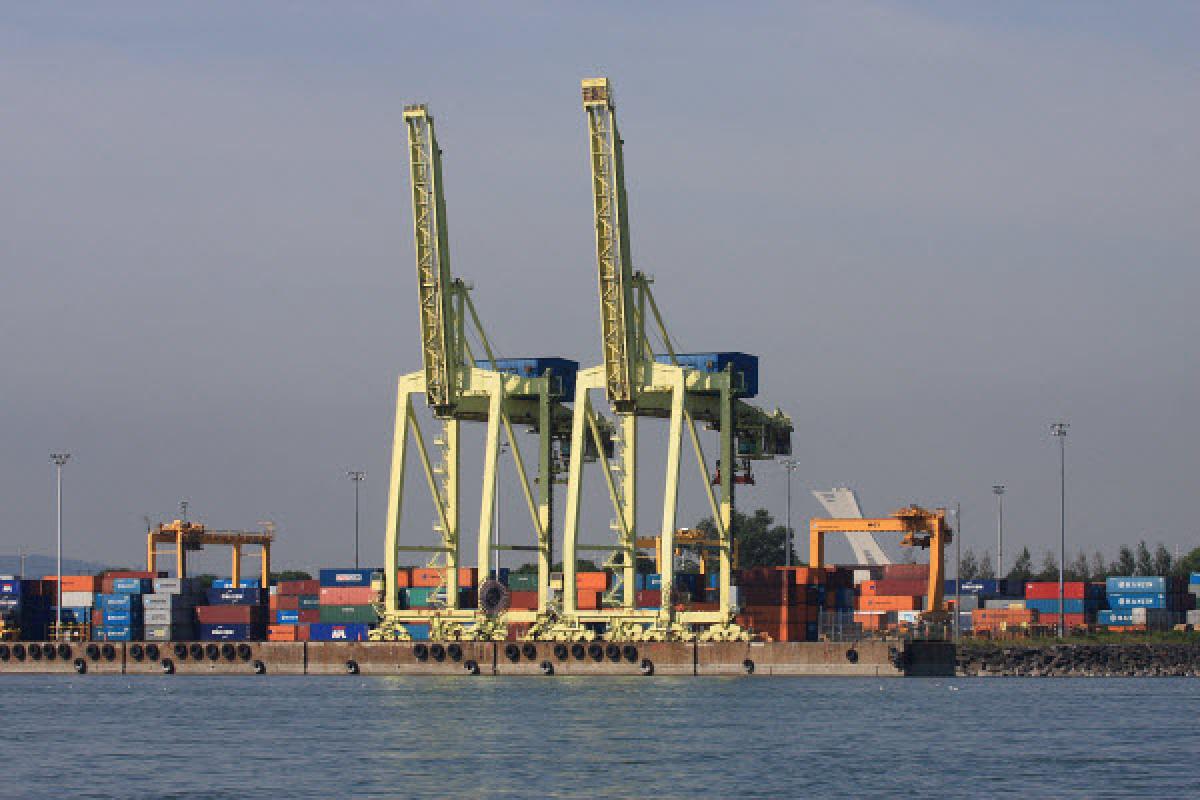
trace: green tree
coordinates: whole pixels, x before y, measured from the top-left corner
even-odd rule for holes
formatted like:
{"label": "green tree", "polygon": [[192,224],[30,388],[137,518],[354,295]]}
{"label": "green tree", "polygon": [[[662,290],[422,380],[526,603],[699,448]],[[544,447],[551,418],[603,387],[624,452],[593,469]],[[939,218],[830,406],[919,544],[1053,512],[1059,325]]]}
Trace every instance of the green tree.
{"label": "green tree", "polygon": [[[738,566],[742,568],[757,566],[779,566],[786,563],[785,554],[787,531],[784,525],[775,525],[772,515],[765,509],[759,509],[748,515],[734,511],[731,527],[731,533],[738,550]],[[695,526],[712,536],[716,536],[716,527],[712,517],[706,517]],[[800,563],[795,552],[793,535],[792,564]]]}
{"label": "green tree", "polygon": [[1193,572],[1200,572],[1200,546],[1175,561],[1177,574],[1187,575]]}
{"label": "green tree", "polygon": [[1050,552],[1046,551],[1044,555],[1041,567],[1036,576],[1038,581],[1053,581],[1058,579],[1059,573],[1059,563],[1057,558]]}
{"label": "green tree", "polygon": [[312,576],[309,572],[298,570],[285,570],[278,572],[271,572],[270,577],[271,583],[276,583],[283,581],[311,580]]}
{"label": "green tree", "polygon": [[1159,543],[1156,548],[1153,555],[1153,574],[1163,576],[1170,575],[1172,570],[1172,556],[1163,543]]}
{"label": "green tree", "polygon": [[1110,575],[1124,576],[1131,576],[1135,574],[1137,564],[1133,550],[1127,545],[1122,545],[1119,550],[1117,559],[1110,565],[1109,572]]}
{"label": "green tree", "polygon": [[1093,553],[1091,562],[1089,579],[1097,582],[1105,580],[1107,576],[1107,571],[1104,559],[1101,552],[1097,551]]}
{"label": "green tree", "polygon": [[1081,550],[1073,560],[1068,565],[1065,572],[1066,580],[1077,581],[1087,581],[1090,577],[1090,569],[1087,555]]}
{"label": "green tree", "polygon": [[983,579],[990,579],[995,577],[995,572],[990,551],[985,550],[979,559],[978,572],[977,577]]}
{"label": "green tree", "polygon": [[976,556],[972,550],[968,547],[961,555],[958,568],[959,576],[961,580],[973,580],[979,578],[979,565]]}
{"label": "green tree", "polygon": [[1023,547],[1021,551],[1016,558],[1011,569],[1007,576],[1008,581],[1013,585],[1022,585],[1033,577],[1033,572],[1032,557],[1028,547]]}
{"label": "green tree", "polygon": [[1138,543],[1136,550],[1136,557],[1135,575],[1145,576],[1154,574],[1154,564],[1152,556],[1146,542],[1143,540]]}

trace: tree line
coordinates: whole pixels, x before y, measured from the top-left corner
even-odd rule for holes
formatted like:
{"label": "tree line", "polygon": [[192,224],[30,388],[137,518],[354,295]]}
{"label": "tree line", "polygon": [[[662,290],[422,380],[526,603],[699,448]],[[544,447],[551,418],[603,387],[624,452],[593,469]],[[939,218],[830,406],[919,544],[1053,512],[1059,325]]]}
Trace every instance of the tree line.
{"label": "tree line", "polygon": [[[1082,549],[1064,565],[1063,573],[1065,581],[1103,581],[1110,576],[1185,576],[1192,572],[1200,572],[1200,546],[1176,559],[1161,542],[1152,550],[1143,539],[1135,545],[1121,545],[1115,559],[1107,561],[1098,550],[1089,557]],[[1010,569],[1003,577],[1012,582],[1041,581],[1057,581],[1059,573],[1059,559],[1052,551],[1045,551],[1039,566],[1035,568],[1029,547],[1023,547]],[[986,550],[977,556],[970,548],[962,552],[959,567],[959,574],[963,580],[996,578],[990,551]]]}

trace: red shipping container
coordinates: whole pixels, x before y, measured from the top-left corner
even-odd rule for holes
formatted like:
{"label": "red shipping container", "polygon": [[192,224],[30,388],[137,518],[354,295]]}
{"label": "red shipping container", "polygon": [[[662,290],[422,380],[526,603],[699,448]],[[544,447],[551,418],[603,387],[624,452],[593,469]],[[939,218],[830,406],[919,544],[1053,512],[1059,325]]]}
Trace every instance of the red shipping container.
{"label": "red shipping container", "polygon": [[369,605],[377,599],[376,593],[370,586],[365,587],[319,587],[319,601],[321,605]]}
{"label": "red shipping container", "polygon": [[282,581],[278,583],[278,590],[277,594],[282,595],[296,596],[300,595],[317,594],[319,591],[320,585],[318,580],[295,580],[291,581]]}
{"label": "red shipping container", "polygon": [[856,610],[903,611],[921,610],[921,596],[863,596],[856,599],[855,606]]}
{"label": "red shipping container", "polygon": [[269,601],[269,607],[273,610],[295,610],[299,609],[299,595],[271,595]]}
{"label": "red shipping container", "polygon": [[606,572],[579,572],[576,576],[576,586],[580,591],[587,590],[604,591],[607,587],[607,582],[608,576]]}
{"label": "red shipping container", "polygon": [[883,579],[875,581],[868,581],[859,585],[859,589],[862,596],[895,596],[899,595],[916,596],[925,595],[928,590],[928,582],[920,579]]}
{"label": "red shipping container", "polygon": [[661,607],[662,599],[661,590],[641,590],[636,592],[636,606],[643,608],[654,608]]}
{"label": "red shipping container", "polygon": [[262,606],[238,605],[214,605],[196,607],[197,618],[200,624],[251,624],[263,621],[265,615]]}
{"label": "red shipping container", "polygon": [[[1025,599],[1058,599],[1059,593],[1057,580],[1047,582],[1026,582],[1025,587]],[[1085,582],[1070,581],[1063,584],[1064,599],[1084,599],[1087,585]]]}
{"label": "red shipping container", "polygon": [[536,610],[538,606],[538,591],[510,591],[510,608],[520,610]]}
{"label": "red shipping container", "polygon": [[885,566],[883,569],[885,579],[928,579],[929,571],[929,564],[895,564]]}
{"label": "red shipping container", "polygon": [[102,573],[102,577],[107,578],[128,578],[151,579],[158,577],[167,577],[167,572],[133,571],[106,571]]}
{"label": "red shipping container", "polygon": [[602,591],[580,589],[577,592],[577,608],[583,610],[596,610],[601,608]]}
{"label": "red shipping container", "polygon": [[320,623],[320,609],[303,609],[298,611],[298,619],[301,624]]}
{"label": "red shipping container", "polygon": [[440,586],[442,582],[442,571],[438,569],[426,568],[413,568],[411,572],[412,584],[412,588],[434,588]]}

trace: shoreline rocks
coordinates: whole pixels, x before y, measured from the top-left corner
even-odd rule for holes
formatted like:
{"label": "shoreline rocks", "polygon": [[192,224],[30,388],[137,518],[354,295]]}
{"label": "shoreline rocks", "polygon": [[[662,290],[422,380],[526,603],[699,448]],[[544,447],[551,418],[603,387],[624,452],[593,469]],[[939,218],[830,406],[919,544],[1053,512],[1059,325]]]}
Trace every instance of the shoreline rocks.
{"label": "shoreline rocks", "polygon": [[1200,677],[1200,643],[1056,644],[1043,646],[1007,644],[999,645],[960,645],[957,654],[957,674],[961,676],[1083,677]]}

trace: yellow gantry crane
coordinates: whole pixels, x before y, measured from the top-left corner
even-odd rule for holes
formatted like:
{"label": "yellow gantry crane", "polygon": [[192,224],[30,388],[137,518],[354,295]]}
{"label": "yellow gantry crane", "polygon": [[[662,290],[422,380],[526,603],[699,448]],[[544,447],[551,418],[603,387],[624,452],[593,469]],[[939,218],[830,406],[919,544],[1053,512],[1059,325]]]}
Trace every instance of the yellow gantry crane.
{"label": "yellow gantry crane", "polygon": [[[560,400],[571,395],[578,363],[558,358],[497,359],[471,298],[470,286],[451,274],[441,160],[433,119],[424,105],[409,105],[404,111],[409,147],[423,370],[399,377],[387,509],[383,619],[375,638],[408,639],[407,624],[430,623],[431,638],[503,638],[506,621],[531,621],[550,605],[554,465],[570,436],[571,412]],[[492,570],[496,548],[537,552],[539,610],[496,615],[495,609],[463,608],[460,602],[458,567],[464,562],[461,542],[463,497],[459,474],[463,455],[462,422],[482,422],[486,427],[476,559],[481,583]],[[506,440],[531,519],[530,544],[495,545],[491,536],[501,433]],[[435,513],[436,546],[406,544],[401,541],[406,468],[410,437],[418,454]],[[406,609],[400,601],[397,573],[402,552],[424,553],[442,574],[441,602],[433,609]],[[513,427],[526,427],[538,435],[537,476],[531,482]],[[422,395],[440,429],[433,437],[433,453],[414,411],[413,395]],[[474,354],[467,332],[472,332],[483,352]]]}
{"label": "yellow gantry crane", "polygon": [[[611,85],[605,77],[582,81],[583,106],[588,120],[603,355],[603,364],[577,373],[573,413],[564,534],[563,599],[559,618],[533,632],[540,637],[556,639],[590,638],[588,623],[607,623],[606,639],[659,640],[684,638],[739,639],[745,635],[733,622],[731,595],[731,533],[736,465],[750,459],[766,459],[791,453],[791,420],[779,410],[768,413],[743,401],[757,392],[757,358],[739,353],[680,354],[675,349],[651,290],[651,279],[633,268],[624,177],[623,144],[618,129]],[[636,607],[636,563],[638,547],[639,420],[646,417],[669,420],[659,547],[664,555],[674,552],[683,431],[687,431],[719,541],[719,610],[674,610],[674,558],[664,558],[661,567],[662,607],[642,610]],[[613,451],[614,457],[598,459],[615,515],[616,542],[582,541],[580,523],[584,452],[590,439],[592,452]],[[580,610],[575,592],[577,556],[582,551],[610,552],[608,563],[616,569],[620,587],[610,608]],[[720,464],[716,494],[695,423],[701,422],[718,433]],[[615,448],[611,446],[590,393],[601,390],[617,419]],[[656,354],[649,338],[653,329],[663,350]]]}

